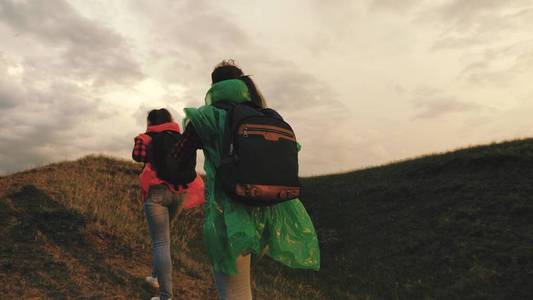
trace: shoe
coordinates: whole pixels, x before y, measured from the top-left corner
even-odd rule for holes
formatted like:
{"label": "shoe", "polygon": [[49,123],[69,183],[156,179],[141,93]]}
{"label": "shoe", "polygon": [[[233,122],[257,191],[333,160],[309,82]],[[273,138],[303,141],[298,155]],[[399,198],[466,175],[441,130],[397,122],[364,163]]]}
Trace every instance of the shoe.
{"label": "shoe", "polygon": [[[151,300],[160,300],[160,297],[152,297]],[[171,298],[168,298],[168,300],[171,300]]]}
{"label": "shoe", "polygon": [[146,282],[151,286],[154,288],[159,288],[160,286],[157,278],[155,277],[149,276],[145,278],[145,282]]}

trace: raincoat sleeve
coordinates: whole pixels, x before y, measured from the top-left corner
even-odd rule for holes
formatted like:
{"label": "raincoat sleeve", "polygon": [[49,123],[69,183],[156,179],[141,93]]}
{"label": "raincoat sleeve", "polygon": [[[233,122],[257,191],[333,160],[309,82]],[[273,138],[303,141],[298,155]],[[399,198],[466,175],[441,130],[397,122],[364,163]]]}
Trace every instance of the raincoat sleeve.
{"label": "raincoat sleeve", "polygon": [[191,119],[186,119],[185,122],[189,122],[193,125],[195,130],[201,138],[203,144],[210,144],[217,140],[218,136],[214,130],[207,130],[213,128],[218,128],[214,118],[206,118],[206,112],[213,109],[210,107],[204,106],[199,108],[196,114],[192,111],[197,110],[193,108],[186,108],[185,111],[186,115],[194,114],[198,117]]}

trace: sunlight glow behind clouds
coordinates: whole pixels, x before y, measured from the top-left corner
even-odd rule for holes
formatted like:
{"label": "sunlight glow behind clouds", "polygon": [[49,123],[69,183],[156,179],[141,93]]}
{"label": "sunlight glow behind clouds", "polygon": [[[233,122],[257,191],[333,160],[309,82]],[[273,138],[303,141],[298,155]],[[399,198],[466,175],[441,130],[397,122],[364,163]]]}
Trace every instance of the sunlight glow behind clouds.
{"label": "sunlight glow behind clouds", "polygon": [[245,71],[252,74],[271,105],[280,111],[293,126],[302,145],[301,168],[303,176],[349,170],[461,146],[531,135],[530,117],[533,112],[531,79],[533,75],[533,5],[527,0],[502,1],[496,0],[422,0],[314,1],[224,2],[206,0],[164,1],[85,1],[81,0],[19,1],[3,0],[0,4],[0,37],[4,42],[0,48],[0,107],[4,117],[0,122],[0,139],[10,142],[0,145],[0,174],[44,163],[94,153],[104,153],[129,158],[133,136],[144,129],[146,114],[151,108],[168,107],[180,122],[184,106],[200,106],[210,83],[210,71],[223,58],[235,58]]}

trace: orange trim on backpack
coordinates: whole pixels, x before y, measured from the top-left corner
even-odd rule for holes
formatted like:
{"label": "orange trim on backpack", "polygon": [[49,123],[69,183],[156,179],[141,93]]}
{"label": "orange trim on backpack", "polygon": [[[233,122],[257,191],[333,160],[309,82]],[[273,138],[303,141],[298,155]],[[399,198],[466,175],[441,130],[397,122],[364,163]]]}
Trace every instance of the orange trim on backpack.
{"label": "orange trim on backpack", "polygon": [[242,184],[238,183],[235,188],[235,193],[239,196],[252,198],[258,200],[263,200],[284,199],[282,200],[293,199],[299,197],[300,193],[300,187],[284,186],[263,185],[249,184]]}

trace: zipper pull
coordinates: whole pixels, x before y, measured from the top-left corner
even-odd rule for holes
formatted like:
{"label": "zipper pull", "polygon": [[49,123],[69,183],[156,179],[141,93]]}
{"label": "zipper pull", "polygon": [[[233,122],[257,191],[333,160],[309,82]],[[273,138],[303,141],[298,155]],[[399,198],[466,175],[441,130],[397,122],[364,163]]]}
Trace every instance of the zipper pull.
{"label": "zipper pull", "polygon": [[248,129],[246,126],[243,131],[243,135],[244,137],[248,137]]}

